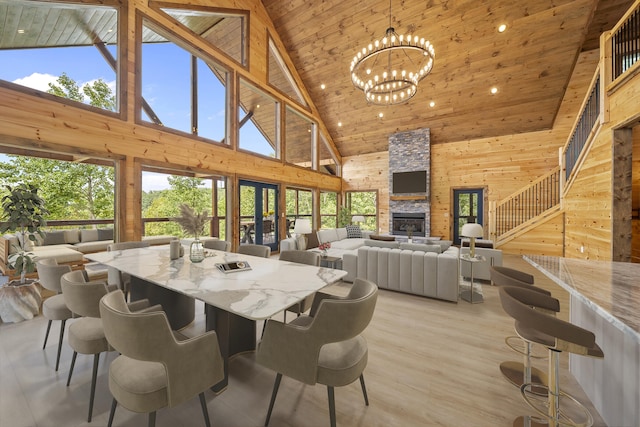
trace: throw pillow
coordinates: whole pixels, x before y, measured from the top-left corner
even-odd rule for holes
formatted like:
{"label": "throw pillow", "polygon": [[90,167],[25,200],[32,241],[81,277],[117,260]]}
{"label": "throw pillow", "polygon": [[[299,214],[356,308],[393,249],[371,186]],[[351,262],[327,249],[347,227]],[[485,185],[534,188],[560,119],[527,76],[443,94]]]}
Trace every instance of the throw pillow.
{"label": "throw pillow", "polygon": [[296,237],[296,244],[297,250],[306,250],[306,240],[305,235],[301,235]]}
{"label": "throw pillow", "polygon": [[314,232],[307,234],[306,233],[307,241],[306,249],[310,249],[317,248],[319,245],[319,241],[317,235],[317,234],[314,230]]}
{"label": "throw pillow", "polygon": [[44,242],[43,240],[43,245],[54,245],[65,244],[66,242],[65,235],[65,231],[50,231],[45,233]]}
{"label": "throw pillow", "polygon": [[355,225],[346,225],[347,237],[348,238],[362,238],[362,234],[359,226]]}
{"label": "throw pillow", "polygon": [[86,242],[97,241],[98,239],[98,230],[96,229],[85,229],[81,230],[81,242]]}
{"label": "throw pillow", "polygon": [[113,228],[106,228],[104,229],[98,229],[98,240],[102,241],[105,240],[113,240]]}

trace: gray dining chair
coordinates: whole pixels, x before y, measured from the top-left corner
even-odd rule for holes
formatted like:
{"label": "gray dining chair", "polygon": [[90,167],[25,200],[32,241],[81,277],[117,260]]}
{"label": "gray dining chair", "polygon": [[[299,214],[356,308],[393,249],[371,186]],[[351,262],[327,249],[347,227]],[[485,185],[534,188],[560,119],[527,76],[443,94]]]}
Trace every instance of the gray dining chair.
{"label": "gray dining chair", "polygon": [[346,298],[317,292],[310,315],[302,315],[288,324],[269,320],[256,356],[257,362],[277,373],[266,419],[265,426],[269,423],[282,376],[285,375],[309,385],[322,384],[327,385],[331,426],[335,427],[336,423],[334,392],[334,387],[346,386],[359,378],[366,406],[368,401],[363,372],[367,364],[368,350],[366,341],[361,334],[370,322],[375,308],[378,291],[377,287],[373,282],[357,278]]}
{"label": "gray dining chair", "polygon": [[[286,250],[280,252],[279,259],[281,261],[286,261],[303,264],[314,266],[320,266],[321,258],[320,254],[316,252],[297,250]],[[299,316],[300,314],[305,312],[310,309],[314,298],[314,293],[302,301],[291,306],[285,311],[284,320],[286,323],[286,311],[294,312]]]}
{"label": "gray dining chair", "polygon": [[258,257],[269,258],[271,253],[271,249],[269,246],[253,244],[241,244],[238,249],[238,253]]}
{"label": "gray dining chair", "polygon": [[[117,285],[120,290],[121,288],[127,297],[129,296],[130,290],[131,275],[124,273],[114,267],[108,266],[107,269],[108,279],[108,283]],[[123,242],[113,243],[107,246],[107,251],[114,251],[150,247],[150,243],[142,241],[129,241]]]}
{"label": "gray dining chair", "polygon": [[207,427],[210,423],[204,392],[224,378],[223,363],[215,330],[210,331],[196,337],[190,338],[171,330],[166,314],[162,311],[141,313],[131,313],[127,305],[122,291],[118,290],[104,296],[100,302],[100,311],[106,337],[111,346],[121,354],[111,364],[109,370],[109,389],[114,396],[107,426],[111,427],[118,403],[133,412],[148,413],[148,426],[154,427],[157,409],[175,406],[198,395]]}
{"label": "gray dining chair", "polygon": [[43,350],[45,349],[53,320],[60,320],[61,322],[56,360],[55,367],[55,371],[58,371],[62,345],[65,331],[66,320],[72,318],[73,314],[66,304],[62,294],[61,281],[61,277],[72,270],[69,265],[59,265],[53,257],[37,260],[36,265],[39,281],[42,287],[56,294],[44,299],[42,306],[42,313],[44,317],[48,319],[48,322],[43,345]]}
{"label": "gray dining chair", "polygon": [[224,240],[214,239],[210,239],[208,240],[204,240],[203,242],[203,246],[208,249],[217,250],[221,251],[228,252],[231,250],[231,242],[229,242]]}
{"label": "gray dining chair", "polygon": [[[88,276],[83,269],[66,273],[61,278],[61,287],[66,305],[72,312],[83,317],[73,321],[69,328],[69,334],[68,342],[73,350],[73,354],[67,382],[69,387],[78,353],[83,354],[94,355],[93,367],[88,415],[88,423],[92,418],[93,405],[95,394],[95,390],[100,353],[109,351],[110,347],[104,333],[102,321],[100,317],[99,303],[101,298],[109,292],[117,289],[114,285],[108,286],[105,281],[88,281]],[[134,311],[146,309],[151,310],[160,310],[161,306],[150,306],[149,300],[140,300],[129,304],[129,308]]]}

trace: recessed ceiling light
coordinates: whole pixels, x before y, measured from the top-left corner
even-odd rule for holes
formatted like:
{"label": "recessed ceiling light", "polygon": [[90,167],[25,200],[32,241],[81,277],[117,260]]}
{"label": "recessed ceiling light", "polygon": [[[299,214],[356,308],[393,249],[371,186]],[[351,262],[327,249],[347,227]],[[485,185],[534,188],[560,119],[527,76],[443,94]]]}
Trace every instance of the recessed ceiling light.
{"label": "recessed ceiling light", "polygon": [[379,118],[383,118],[384,115],[383,112],[380,112],[378,115]]}
{"label": "recessed ceiling light", "polygon": [[492,87],[490,91],[491,91],[492,94],[496,94],[498,92],[498,88],[496,87]]}
{"label": "recessed ceiling light", "polygon": [[501,33],[505,31],[507,27],[507,25],[505,24],[501,24],[500,26],[499,24],[498,31]]}
{"label": "recessed ceiling light", "polygon": [[18,34],[24,34],[25,32],[25,30],[23,29],[19,29],[17,30]]}
{"label": "recessed ceiling light", "polygon": [[326,87],[326,86],[324,83],[320,85],[320,86],[323,91]]}
{"label": "recessed ceiling light", "polygon": [[342,122],[338,122],[338,126],[341,127],[342,127]]}
{"label": "recessed ceiling light", "polygon": [[435,107],[435,103],[434,101],[430,101],[429,105],[431,108]]}

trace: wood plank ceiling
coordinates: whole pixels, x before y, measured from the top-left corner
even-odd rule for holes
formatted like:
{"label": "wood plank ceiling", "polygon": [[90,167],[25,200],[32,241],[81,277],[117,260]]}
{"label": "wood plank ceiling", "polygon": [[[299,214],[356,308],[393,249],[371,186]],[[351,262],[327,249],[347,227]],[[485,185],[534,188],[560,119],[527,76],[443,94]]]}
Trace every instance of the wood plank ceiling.
{"label": "wood plank ceiling", "polygon": [[[389,24],[389,0],[262,0],[285,46],[322,116],[341,154],[346,156],[387,150],[389,135],[395,132],[427,127],[431,129],[431,143],[442,143],[543,130],[552,126],[578,55],[581,51],[599,48],[599,35],[613,26],[632,4],[632,0],[403,0],[392,1],[392,25],[399,34],[410,32],[430,40],[436,51],[434,70],[420,84],[417,95],[406,104],[387,107],[368,105],[362,92],[352,86],[348,68],[355,52],[383,35]],[[496,29],[504,22],[508,29],[501,34]],[[496,86],[499,93],[491,95],[490,88]]]}

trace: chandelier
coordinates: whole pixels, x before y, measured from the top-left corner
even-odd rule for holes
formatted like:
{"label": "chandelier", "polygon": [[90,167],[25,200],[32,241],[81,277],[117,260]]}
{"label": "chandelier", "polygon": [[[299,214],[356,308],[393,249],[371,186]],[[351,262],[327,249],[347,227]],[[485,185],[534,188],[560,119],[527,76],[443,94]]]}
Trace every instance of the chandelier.
{"label": "chandelier", "polygon": [[405,103],[416,94],[419,82],[431,72],[433,66],[435,54],[434,49],[430,42],[416,35],[398,35],[391,25],[391,0],[390,0],[389,13],[389,26],[384,37],[371,43],[364,47],[354,56],[350,67],[352,82],[356,88],[363,90],[368,103],[379,105],[391,105]]}

